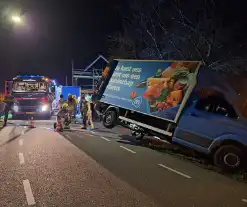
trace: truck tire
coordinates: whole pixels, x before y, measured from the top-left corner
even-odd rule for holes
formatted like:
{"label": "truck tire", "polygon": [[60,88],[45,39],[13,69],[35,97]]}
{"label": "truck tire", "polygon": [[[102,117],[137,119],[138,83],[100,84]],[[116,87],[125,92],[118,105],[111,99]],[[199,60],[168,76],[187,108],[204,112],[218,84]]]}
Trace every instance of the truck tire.
{"label": "truck tire", "polygon": [[140,132],[138,132],[131,130],[131,135],[135,137],[137,141],[138,140],[144,139],[142,138],[146,135]]}
{"label": "truck tire", "polygon": [[217,149],[217,150],[214,155],[214,164],[220,168],[222,170],[226,172],[236,172],[241,170],[244,166],[244,150],[239,147],[235,145],[224,145]]}
{"label": "truck tire", "polygon": [[114,128],[117,122],[117,115],[115,111],[114,110],[111,110],[107,111],[105,115],[103,117],[103,125],[107,128],[111,129]]}

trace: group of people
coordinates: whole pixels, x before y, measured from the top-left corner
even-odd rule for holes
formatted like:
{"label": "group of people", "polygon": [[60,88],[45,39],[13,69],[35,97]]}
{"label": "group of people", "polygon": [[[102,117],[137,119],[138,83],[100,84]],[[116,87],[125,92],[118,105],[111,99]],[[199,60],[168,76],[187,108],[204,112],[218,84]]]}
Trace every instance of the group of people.
{"label": "group of people", "polygon": [[[65,126],[65,122],[69,119],[71,120],[76,117],[74,116],[77,114],[77,110],[78,102],[75,96],[73,96],[70,94],[69,93],[67,100],[64,99],[63,95],[60,95],[60,100],[58,101],[58,105],[59,111],[57,115],[57,118],[60,122],[61,120],[62,130]],[[87,129],[89,126],[91,130],[92,129],[94,128],[93,120],[94,114],[94,104],[92,103],[92,99],[90,95],[85,95],[87,96],[82,97],[80,101],[79,107],[82,118],[82,129]]]}
{"label": "group of people", "polygon": [[[77,110],[77,109],[78,103],[82,119],[82,129],[87,129],[88,127],[93,130],[94,126],[93,122],[95,115],[95,106],[90,95],[86,95],[81,98],[80,103],[79,103],[75,96],[73,96],[69,94],[66,101],[63,95],[60,95],[60,98],[58,102],[58,108],[59,110],[57,116],[57,120],[61,121],[62,128],[66,127],[65,126],[65,122],[69,119],[70,124],[72,120],[76,118]],[[5,96],[4,100],[0,106],[0,110],[2,115],[4,115],[4,126],[6,126],[8,118],[9,111],[11,110],[13,106],[16,101],[14,97],[11,95],[7,95],[9,96]]]}

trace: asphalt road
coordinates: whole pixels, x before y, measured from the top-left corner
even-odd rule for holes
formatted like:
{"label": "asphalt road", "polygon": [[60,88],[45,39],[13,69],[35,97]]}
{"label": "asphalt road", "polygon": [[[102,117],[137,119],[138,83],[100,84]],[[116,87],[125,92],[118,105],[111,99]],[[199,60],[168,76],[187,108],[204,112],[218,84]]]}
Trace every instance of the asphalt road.
{"label": "asphalt road", "polygon": [[[125,135],[128,131],[119,127],[113,130],[106,130],[96,123],[96,129],[92,132],[81,130],[79,126],[72,125],[71,130],[58,134],[52,130],[52,120],[46,121],[39,120],[35,122],[37,128],[30,130],[21,126],[16,127],[11,125],[0,132],[0,178],[1,182],[0,193],[0,206],[26,206],[34,204],[36,206],[117,206],[135,206],[202,207],[230,207],[247,206],[247,185],[230,179],[217,173],[206,170],[184,160],[143,147],[136,145],[130,137]],[[14,124],[22,125],[20,121],[13,121]]]}

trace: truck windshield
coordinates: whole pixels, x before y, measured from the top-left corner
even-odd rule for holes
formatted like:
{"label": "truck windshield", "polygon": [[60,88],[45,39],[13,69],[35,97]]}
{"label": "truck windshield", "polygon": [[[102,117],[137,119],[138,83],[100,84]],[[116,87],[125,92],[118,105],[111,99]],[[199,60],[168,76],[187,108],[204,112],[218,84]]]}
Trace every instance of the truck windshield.
{"label": "truck windshield", "polygon": [[48,84],[45,82],[35,82],[37,81],[33,82],[19,81],[18,82],[14,82],[13,85],[12,91],[15,92],[46,92],[48,89]]}

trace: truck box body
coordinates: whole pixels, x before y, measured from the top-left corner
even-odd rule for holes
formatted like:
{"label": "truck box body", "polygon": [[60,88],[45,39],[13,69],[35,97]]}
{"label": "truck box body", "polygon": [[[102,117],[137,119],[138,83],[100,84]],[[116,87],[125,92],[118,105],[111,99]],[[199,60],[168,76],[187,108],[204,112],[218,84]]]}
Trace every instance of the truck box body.
{"label": "truck box body", "polygon": [[184,105],[192,90],[196,83],[196,78],[200,64],[200,62],[186,61],[144,61],[122,60],[115,60],[115,62],[111,64],[110,68],[107,68],[109,77],[104,81],[108,82],[107,86],[104,91],[100,91],[103,95],[100,101],[106,103],[117,106],[161,119],[167,120],[173,122],[177,122],[179,114],[181,113],[182,105]]}

